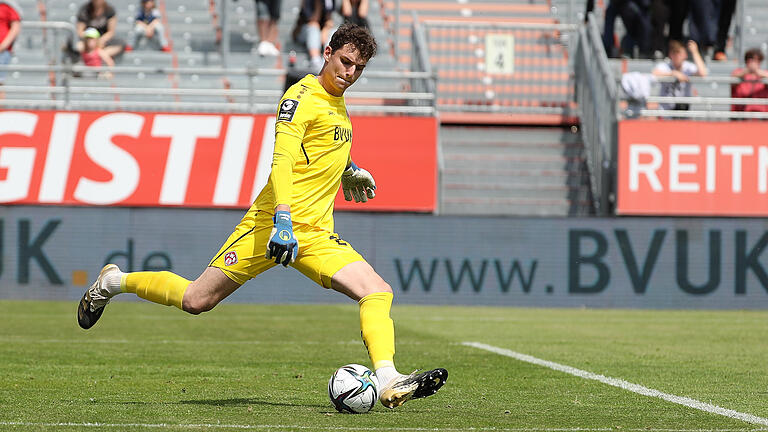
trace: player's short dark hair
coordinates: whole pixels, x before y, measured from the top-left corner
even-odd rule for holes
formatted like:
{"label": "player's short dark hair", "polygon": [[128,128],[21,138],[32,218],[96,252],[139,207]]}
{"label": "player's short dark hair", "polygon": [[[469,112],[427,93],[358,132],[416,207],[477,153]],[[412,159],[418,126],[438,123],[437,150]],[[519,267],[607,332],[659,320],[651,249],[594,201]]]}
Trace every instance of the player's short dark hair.
{"label": "player's short dark hair", "polygon": [[350,44],[358,50],[362,58],[367,61],[375,55],[377,50],[377,43],[367,28],[350,23],[343,23],[332,36],[329,45],[333,52],[341,48],[346,44]]}
{"label": "player's short dark hair", "polygon": [[760,49],[756,48],[752,48],[745,52],[745,54],[744,58],[745,62],[751,59],[757,59],[761,63],[764,59],[764,55]]}

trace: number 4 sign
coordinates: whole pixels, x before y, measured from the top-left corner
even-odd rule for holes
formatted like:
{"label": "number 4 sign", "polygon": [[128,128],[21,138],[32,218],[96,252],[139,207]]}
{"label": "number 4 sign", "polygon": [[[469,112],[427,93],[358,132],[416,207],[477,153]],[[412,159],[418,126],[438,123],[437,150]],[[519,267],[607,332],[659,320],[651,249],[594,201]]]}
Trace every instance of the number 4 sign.
{"label": "number 4 sign", "polygon": [[501,75],[514,73],[514,36],[510,34],[485,34],[486,72],[489,74],[497,74]]}

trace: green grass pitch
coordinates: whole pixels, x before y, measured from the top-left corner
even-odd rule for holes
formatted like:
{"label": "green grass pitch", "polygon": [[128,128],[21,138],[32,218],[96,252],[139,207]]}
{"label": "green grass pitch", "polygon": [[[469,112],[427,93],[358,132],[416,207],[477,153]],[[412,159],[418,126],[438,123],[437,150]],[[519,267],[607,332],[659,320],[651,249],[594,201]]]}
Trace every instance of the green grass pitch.
{"label": "green grass pitch", "polygon": [[464,341],[481,342],[767,419],[768,413],[768,311],[662,311],[394,306],[392,315],[396,326],[398,368],[405,373],[417,368],[446,367],[450,378],[439,394],[390,411],[379,404],[367,415],[337,414],[327,399],[327,379],[337,367],[352,362],[370,365],[360,338],[357,305],[266,305],[226,304],[195,318],[177,310],[148,303],[117,300],[109,305],[99,324],[85,332],[76,325],[76,302],[0,301],[0,430],[142,430],[171,431],[204,430],[327,431],[444,430],[575,431],[594,430],[639,431],[768,430],[763,426],[697,410],[463,345]]}

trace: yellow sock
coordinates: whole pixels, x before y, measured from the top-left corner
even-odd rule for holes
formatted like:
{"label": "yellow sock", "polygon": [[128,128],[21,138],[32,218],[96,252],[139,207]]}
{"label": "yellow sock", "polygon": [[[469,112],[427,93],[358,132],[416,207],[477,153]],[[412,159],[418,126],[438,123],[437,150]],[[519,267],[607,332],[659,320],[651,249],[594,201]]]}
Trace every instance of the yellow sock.
{"label": "yellow sock", "polygon": [[393,358],[395,353],[395,345],[394,324],[390,317],[390,312],[393,294],[388,292],[378,292],[366,296],[359,301],[360,311],[361,334],[367,349],[375,370],[387,366],[394,366]]}
{"label": "yellow sock", "polygon": [[182,300],[185,292],[191,281],[168,271],[160,272],[136,272],[124,274],[121,280],[121,290],[124,292],[134,293],[144,299],[157,303],[169,306],[175,306],[183,311]]}

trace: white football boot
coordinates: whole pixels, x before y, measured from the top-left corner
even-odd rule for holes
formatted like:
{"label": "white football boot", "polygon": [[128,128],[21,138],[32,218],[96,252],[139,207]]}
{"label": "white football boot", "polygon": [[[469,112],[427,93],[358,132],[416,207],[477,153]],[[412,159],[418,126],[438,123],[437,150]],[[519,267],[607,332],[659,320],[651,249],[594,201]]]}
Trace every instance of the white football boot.
{"label": "white football boot", "polygon": [[379,397],[380,402],[387,408],[395,408],[412,399],[417,399],[433,395],[440,389],[447,380],[448,374],[447,370],[442,368],[438,368],[429,371],[423,372],[416,371],[408,375],[404,375],[393,379],[380,390]]}
{"label": "white football boot", "polygon": [[97,279],[84,294],[79,304],[77,312],[77,317],[79,325],[84,329],[89,329],[97,322],[112,297],[104,285],[106,277],[111,274],[120,271],[117,265],[111,264],[107,264],[101,271]]}

